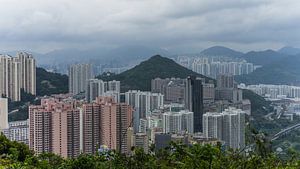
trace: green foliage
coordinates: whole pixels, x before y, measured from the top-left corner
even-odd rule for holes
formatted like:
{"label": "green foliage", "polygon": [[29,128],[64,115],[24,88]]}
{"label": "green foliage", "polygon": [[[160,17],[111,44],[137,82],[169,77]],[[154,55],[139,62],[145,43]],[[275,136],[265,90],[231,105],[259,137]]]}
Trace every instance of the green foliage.
{"label": "green foliage", "polygon": [[33,155],[33,153],[29,148],[28,146],[22,143],[20,143],[13,141],[8,140],[1,132],[0,137],[0,156],[2,157],[6,157],[13,161],[17,161],[24,162],[27,157]]}
{"label": "green foliage", "polygon": [[194,75],[194,76],[206,78],[207,81],[212,79],[208,78],[204,76],[194,72],[178,64],[172,60],[167,58],[157,55],[152,57],[148,60],[141,63],[133,68],[122,73],[117,75],[113,75],[107,76],[107,72],[102,76],[96,77],[103,80],[117,80],[121,81],[121,88],[122,92],[130,90],[145,90],[149,91],[151,88],[151,80],[158,77],[161,78],[169,78],[173,77],[180,78],[185,78],[190,75]]}
{"label": "green foliage", "polygon": [[39,155],[35,155],[30,151],[28,147],[23,144],[12,142],[7,139],[2,134],[0,137],[0,168],[27,169],[109,169],[114,168],[123,169],[127,168],[134,169],[150,169],[163,168],[161,169],[175,168],[190,169],[188,168],[211,169],[243,169],[245,168],[250,169],[263,168],[261,169],[278,168],[300,168],[299,153],[291,149],[289,152],[290,154],[290,158],[286,160],[279,159],[268,147],[266,138],[261,133],[253,132],[252,138],[255,143],[254,145],[255,151],[248,152],[246,155],[243,150],[237,151],[224,151],[220,145],[215,146],[207,144],[204,145],[196,144],[189,146],[183,144],[171,142],[170,146],[155,153],[145,154],[143,150],[138,148],[133,148],[133,154],[129,156],[112,151],[102,154],[90,155],[86,154],[82,154],[75,158],[71,158],[65,159],[52,153],[43,153]]}
{"label": "green foliage", "polygon": [[67,93],[68,91],[68,77],[67,75],[63,75],[56,73],[47,72],[45,69],[41,68],[37,68],[36,71],[36,81],[37,87],[36,85],[37,91],[37,95],[40,96],[55,94],[63,93]]}

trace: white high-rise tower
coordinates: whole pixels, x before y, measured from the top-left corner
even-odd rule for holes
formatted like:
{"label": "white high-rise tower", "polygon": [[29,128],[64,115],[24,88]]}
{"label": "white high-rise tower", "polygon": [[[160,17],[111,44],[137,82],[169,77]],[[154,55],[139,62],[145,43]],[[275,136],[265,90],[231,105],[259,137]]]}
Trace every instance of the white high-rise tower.
{"label": "white high-rise tower", "polygon": [[71,65],[69,68],[69,93],[71,93],[75,95],[85,91],[87,86],[88,80],[93,78],[92,71],[92,66],[89,64],[77,64],[75,65]]}

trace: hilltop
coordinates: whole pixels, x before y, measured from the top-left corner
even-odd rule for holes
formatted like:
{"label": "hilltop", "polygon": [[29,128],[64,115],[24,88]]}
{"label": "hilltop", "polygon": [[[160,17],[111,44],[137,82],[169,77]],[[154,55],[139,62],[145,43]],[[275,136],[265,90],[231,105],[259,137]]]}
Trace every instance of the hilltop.
{"label": "hilltop", "polygon": [[143,90],[151,90],[151,80],[157,77],[162,78],[168,78],[172,77],[181,78],[185,78],[190,75],[196,76],[198,77],[205,78],[207,82],[212,79],[192,71],[178,64],[173,60],[159,55],[155,55],[131,69],[124,72],[120,74],[108,76],[98,76],[97,78],[104,80],[117,80],[121,81],[121,88],[122,92],[132,89]]}
{"label": "hilltop", "polygon": [[267,50],[263,51],[251,51],[243,55],[242,58],[243,58],[249,62],[254,64],[256,65],[260,65],[264,66],[272,63],[277,62],[281,60],[287,56],[288,55],[277,52],[273,50]]}
{"label": "hilltop", "polygon": [[212,56],[219,56],[236,57],[241,57],[244,53],[237,51],[234,50],[226,47],[220,46],[215,46],[208,48],[203,50],[203,51],[200,52],[201,55]]}

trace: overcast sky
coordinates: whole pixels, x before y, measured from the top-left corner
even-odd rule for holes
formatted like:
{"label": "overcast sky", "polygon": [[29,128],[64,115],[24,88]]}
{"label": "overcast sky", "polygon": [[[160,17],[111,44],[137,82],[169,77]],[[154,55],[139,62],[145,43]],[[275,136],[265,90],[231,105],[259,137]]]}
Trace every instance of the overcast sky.
{"label": "overcast sky", "polygon": [[27,50],[41,52],[47,52],[55,49],[70,48],[113,47],[125,45],[140,45],[163,48],[171,51],[182,52],[199,51],[204,48],[216,45],[222,45],[243,51],[264,49],[269,48],[276,49],[286,45],[300,47],[300,0],[295,0],[0,0],[0,51],[15,50]]}

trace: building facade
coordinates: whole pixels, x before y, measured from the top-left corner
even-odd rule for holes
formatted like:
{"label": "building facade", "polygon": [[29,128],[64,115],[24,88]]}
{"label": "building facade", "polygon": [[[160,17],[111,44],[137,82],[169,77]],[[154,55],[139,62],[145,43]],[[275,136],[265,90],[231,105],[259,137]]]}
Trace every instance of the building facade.
{"label": "building facade", "polygon": [[114,81],[116,80],[106,82],[100,79],[89,79],[87,83],[86,94],[86,99],[90,104],[93,100],[94,102],[96,98],[100,96],[110,96],[114,98],[115,102],[120,102],[120,81]]}
{"label": "building facade", "polygon": [[210,113],[210,112],[203,115],[203,133],[205,137],[210,138],[216,138],[221,140],[224,141],[227,148],[240,149],[244,148],[245,146],[245,115],[246,113],[240,109],[232,108],[234,107],[228,107],[230,108],[226,109],[221,113]]}
{"label": "building facade", "polygon": [[195,113],[185,110],[183,110],[179,112],[169,112],[163,113],[162,118],[163,128],[163,132],[166,133],[188,133],[193,134],[194,132],[194,116],[193,114]]}
{"label": "building facade", "polygon": [[1,98],[0,96],[0,133],[3,130],[8,128],[9,127],[8,122],[8,99],[6,98]]}
{"label": "building facade", "polygon": [[4,130],[3,130],[5,135],[9,140],[14,141],[21,142],[27,145],[29,144],[29,137],[28,139],[29,133],[29,120],[25,120],[23,121],[19,121],[9,122],[9,128]]}
{"label": "building facade", "polygon": [[149,112],[153,110],[158,109],[163,106],[164,102],[164,95],[163,95],[159,93],[145,92],[137,90],[131,90],[125,93],[125,102],[130,105],[134,108],[137,114],[138,115],[133,118],[139,119],[142,118],[146,118]]}
{"label": "building facade", "polygon": [[87,87],[87,84],[88,80],[93,78],[92,68],[91,64],[76,64],[71,66],[70,65],[68,74],[69,76],[69,93],[71,93],[75,95],[85,91]]}
{"label": "building facade", "polygon": [[14,57],[7,55],[0,55],[0,95],[7,97],[13,100],[14,101],[20,101],[21,97],[21,90],[22,90],[27,93],[29,93],[33,95],[36,95],[36,62],[32,55],[25,52],[19,52],[16,57]]}
{"label": "building facade", "polygon": [[194,113],[194,132],[202,132],[202,126],[203,106],[203,89],[202,80],[192,76],[191,76],[187,78],[185,88],[186,86],[185,93],[185,108]]}
{"label": "building facade", "polygon": [[38,154],[45,152],[52,152],[59,155],[63,157],[77,157],[80,153],[80,112],[77,108],[74,100],[62,101],[58,99],[52,98],[47,99],[42,99],[41,105],[31,106],[29,108],[29,147],[33,150]]}

